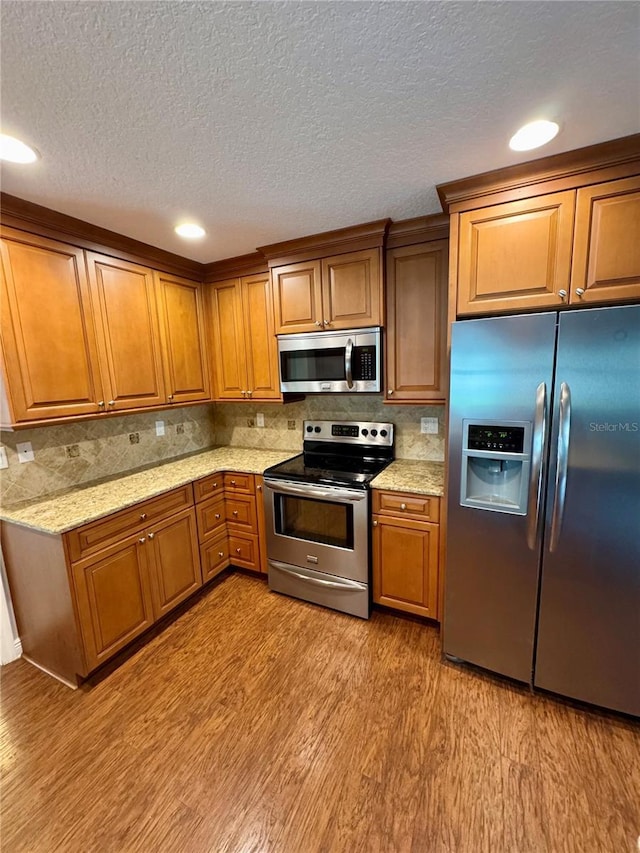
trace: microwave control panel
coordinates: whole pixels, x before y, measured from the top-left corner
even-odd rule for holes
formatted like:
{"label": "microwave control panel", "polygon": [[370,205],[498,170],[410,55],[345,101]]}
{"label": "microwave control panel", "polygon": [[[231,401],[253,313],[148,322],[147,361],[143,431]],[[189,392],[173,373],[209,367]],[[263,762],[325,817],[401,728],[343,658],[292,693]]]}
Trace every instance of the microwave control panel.
{"label": "microwave control panel", "polygon": [[362,380],[374,380],[376,377],[376,346],[361,346],[355,348],[356,364],[355,378]]}

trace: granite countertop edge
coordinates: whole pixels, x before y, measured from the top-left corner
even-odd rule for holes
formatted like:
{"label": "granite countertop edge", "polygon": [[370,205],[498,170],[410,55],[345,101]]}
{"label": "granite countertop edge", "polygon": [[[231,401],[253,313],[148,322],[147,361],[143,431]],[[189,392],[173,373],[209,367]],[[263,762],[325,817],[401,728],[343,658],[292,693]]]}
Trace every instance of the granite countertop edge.
{"label": "granite countertop edge", "polygon": [[[268,468],[294,456],[297,452],[234,447],[219,447],[206,450],[183,459],[167,460],[145,470],[119,475],[98,484],[89,484],[38,500],[0,509],[0,520],[48,534],[59,535],[212,474],[234,471],[241,473],[261,474]],[[372,488],[442,496],[444,489],[444,463],[415,460],[396,460],[371,482]]]}

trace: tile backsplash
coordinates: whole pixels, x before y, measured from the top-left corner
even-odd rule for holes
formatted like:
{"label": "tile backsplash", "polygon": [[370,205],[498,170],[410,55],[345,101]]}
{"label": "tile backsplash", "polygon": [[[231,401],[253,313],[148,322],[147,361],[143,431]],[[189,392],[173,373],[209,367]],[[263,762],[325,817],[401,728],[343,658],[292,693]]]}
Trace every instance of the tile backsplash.
{"label": "tile backsplash", "polygon": [[[0,471],[0,484],[3,502],[8,505],[40,497],[101,478],[114,475],[154,462],[158,462],[216,445],[227,445],[299,452],[302,446],[302,422],[306,419],[323,419],[389,421],[396,425],[396,457],[440,461],[444,458],[444,406],[395,406],[383,404],[381,396],[349,395],[328,396],[308,397],[302,402],[289,404],[225,403],[175,408],[154,412],[2,433],[2,443],[6,448],[10,468]],[[31,442],[36,460],[25,464],[18,463],[16,445],[20,442]],[[438,435],[420,434],[421,417],[435,417],[439,423]],[[165,436],[156,436],[155,423],[161,420],[165,423]],[[264,413],[264,428],[256,427],[258,412]]]}

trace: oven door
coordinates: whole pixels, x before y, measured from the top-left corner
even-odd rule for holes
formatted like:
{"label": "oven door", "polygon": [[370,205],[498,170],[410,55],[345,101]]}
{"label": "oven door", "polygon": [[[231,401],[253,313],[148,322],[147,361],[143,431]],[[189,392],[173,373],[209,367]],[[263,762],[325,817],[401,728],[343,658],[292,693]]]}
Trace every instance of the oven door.
{"label": "oven door", "polygon": [[264,484],[268,559],[367,584],[369,572],[368,528],[369,514],[369,491],[265,479]]}

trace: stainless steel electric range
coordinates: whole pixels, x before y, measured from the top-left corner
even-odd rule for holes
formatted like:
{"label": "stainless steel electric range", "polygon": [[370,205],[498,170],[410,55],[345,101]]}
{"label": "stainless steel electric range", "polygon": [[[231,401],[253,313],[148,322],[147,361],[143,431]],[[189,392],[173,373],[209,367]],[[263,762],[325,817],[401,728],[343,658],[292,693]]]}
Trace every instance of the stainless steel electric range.
{"label": "stainless steel electric range", "polygon": [[394,425],[389,423],[338,421],[304,421],[303,453],[265,471],[264,484],[269,586],[273,590],[367,619],[370,613],[370,481],[394,459]]}

